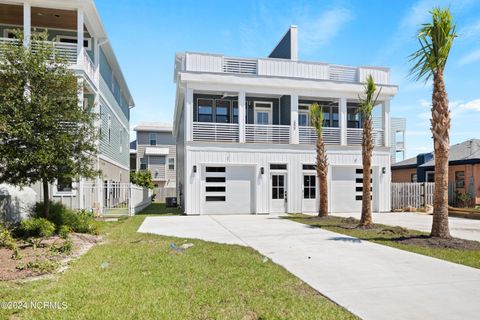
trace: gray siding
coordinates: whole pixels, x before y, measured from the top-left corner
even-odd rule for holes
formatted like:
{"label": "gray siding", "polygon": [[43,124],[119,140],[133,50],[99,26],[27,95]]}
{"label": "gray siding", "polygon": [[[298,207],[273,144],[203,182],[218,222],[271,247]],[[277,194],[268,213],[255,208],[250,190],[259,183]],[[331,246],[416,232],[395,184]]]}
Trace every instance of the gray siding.
{"label": "gray siding", "polygon": [[157,145],[175,145],[175,139],[172,134],[171,132],[156,132],[138,131],[137,134],[137,141],[138,145],[150,145],[150,133],[156,133],[157,137]]}
{"label": "gray siding", "polygon": [[[122,126],[120,121],[115,116],[111,110],[103,104],[100,104],[100,111],[101,132],[100,141],[100,153],[117,162],[128,168],[129,166],[129,132]],[[110,142],[109,139],[109,117],[111,122],[110,131]],[[128,121],[127,123],[127,129],[128,127]]]}
{"label": "gray siding", "polygon": [[269,58],[291,59],[291,30],[289,30],[284,36],[269,56]]}

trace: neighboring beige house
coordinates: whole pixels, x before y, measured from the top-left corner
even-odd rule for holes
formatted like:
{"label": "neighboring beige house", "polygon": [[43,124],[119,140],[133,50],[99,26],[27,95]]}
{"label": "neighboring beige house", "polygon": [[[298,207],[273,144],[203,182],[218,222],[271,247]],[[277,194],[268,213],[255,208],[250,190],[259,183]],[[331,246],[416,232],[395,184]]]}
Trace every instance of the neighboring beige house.
{"label": "neighboring beige house", "polygon": [[154,183],[157,196],[157,200],[163,201],[165,196],[175,196],[176,184],[176,146],[172,131],[172,124],[153,122],[145,122],[134,127],[137,139],[132,143],[130,148],[131,160],[131,170],[135,171],[144,170],[150,170],[152,174],[152,179]]}

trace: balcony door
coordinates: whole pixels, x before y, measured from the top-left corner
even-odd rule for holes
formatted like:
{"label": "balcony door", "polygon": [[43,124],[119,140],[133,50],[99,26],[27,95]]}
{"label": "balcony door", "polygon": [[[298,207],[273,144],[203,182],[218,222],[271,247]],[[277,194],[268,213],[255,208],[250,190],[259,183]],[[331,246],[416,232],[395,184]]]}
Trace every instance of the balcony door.
{"label": "balcony door", "polygon": [[254,118],[255,124],[262,125],[271,125],[272,123],[272,109],[273,103],[271,102],[255,102],[254,104],[255,120]]}

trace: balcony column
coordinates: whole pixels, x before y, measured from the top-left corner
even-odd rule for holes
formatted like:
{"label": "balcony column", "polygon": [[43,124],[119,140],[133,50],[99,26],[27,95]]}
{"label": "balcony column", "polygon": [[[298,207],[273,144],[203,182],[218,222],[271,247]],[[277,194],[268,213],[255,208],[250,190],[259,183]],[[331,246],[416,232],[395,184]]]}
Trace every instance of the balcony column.
{"label": "balcony column", "polygon": [[384,146],[386,147],[390,147],[391,131],[390,107],[390,100],[385,100],[382,104],[382,127],[384,135]]}
{"label": "balcony column", "polygon": [[23,5],[23,30],[24,36],[23,43],[25,47],[28,47],[30,42],[31,32],[31,7],[30,3],[25,2]]}
{"label": "balcony column", "polygon": [[81,65],[83,62],[83,52],[84,46],[83,48],[84,38],[84,13],[82,8],[78,8],[77,11],[77,64]]}
{"label": "balcony column", "polygon": [[347,145],[347,99],[344,97],[340,97],[339,100],[339,117],[340,137],[340,145]]}
{"label": "balcony column", "polygon": [[290,122],[290,143],[293,144],[299,144],[299,138],[298,117],[298,95],[293,93],[290,97],[291,101],[290,106],[291,111]]}
{"label": "balcony column", "polygon": [[185,141],[192,141],[193,139],[192,133],[193,125],[193,89],[187,86],[185,90],[185,102],[184,106],[185,110],[184,109],[185,133]]}
{"label": "balcony column", "polygon": [[94,50],[94,58],[95,76],[95,81],[97,82],[96,84],[98,87],[99,78],[99,74],[100,66],[99,62],[100,52],[100,47],[98,38],[95,37],[93,40]]}
{"label": "balcony column", "polygon": [[239,142],[241,143],[245,143],[245,133],[246,113],[246,95],[245,91],[239,91],[238,96],[238,112],[239,132]]}

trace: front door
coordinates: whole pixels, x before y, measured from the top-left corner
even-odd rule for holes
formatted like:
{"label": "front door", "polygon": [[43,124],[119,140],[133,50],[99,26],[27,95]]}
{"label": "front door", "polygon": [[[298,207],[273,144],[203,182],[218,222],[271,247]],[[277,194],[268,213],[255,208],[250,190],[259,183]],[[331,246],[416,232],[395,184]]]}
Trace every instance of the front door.
{"label": "front door", "polygon": [[275,173],[271,175],[271,200],[270,211],[273,213],[285,213],[287,208],[287,189],[286,174],[282,173]]}

